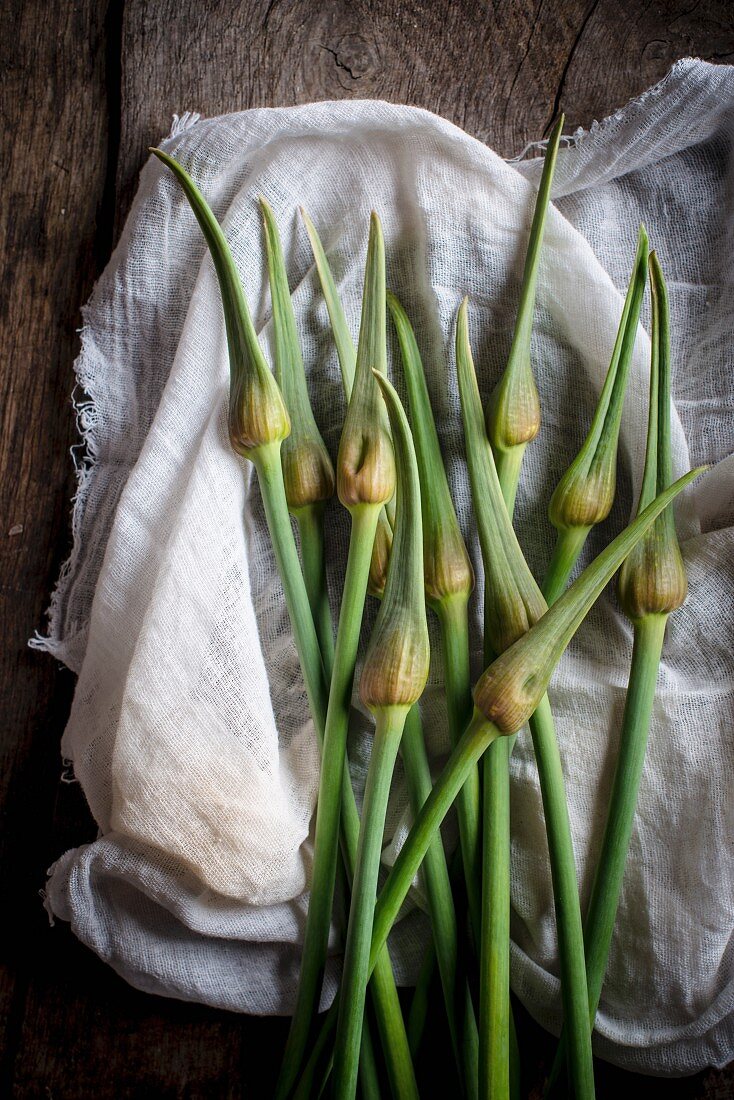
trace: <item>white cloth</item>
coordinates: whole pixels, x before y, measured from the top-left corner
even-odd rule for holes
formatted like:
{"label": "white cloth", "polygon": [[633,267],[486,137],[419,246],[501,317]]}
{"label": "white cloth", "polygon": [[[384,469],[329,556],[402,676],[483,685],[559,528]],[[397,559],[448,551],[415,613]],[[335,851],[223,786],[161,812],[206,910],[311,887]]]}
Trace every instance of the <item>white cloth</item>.
{"label": "white cloth", "polygon": [[[310,865],[309,828],[317,788],[318,752],[255,480],[228,446],[225,425],[227,357],[219,294],[200,231],[171,173],[151,158],[118,246],[85,311],[77,378],[87,397],[78,407],[85,448],[74,507],[74,548],[53,596],[48,635],[34,641],[79,674],[63,746],[100,828],[100,840],[63,855],[50,874],[46,904],[129,982],[153,992],[256,1013],[287,1012],[292,1006]],[[545,514],[551,490],[582,441],[608,363],[641,219],[669,277],[674,329],[674,467],[719,462],[678,509],[691,595],[669,627],[637,820],[597,1031],[598,1053],[623,1066],[661,1074],[682,1074],[734,1058],[732,939],[732,738],[734,570],[733,448],[734,69],[685,60],[656,88],[560,151],[540,275],[532,354],[544,412],[542,434],[528,450],[516,511],[521,541],[537,576],[547,565],[553,534]],[[378,209],[386,234],[389,284],[402,298],[417,330],[461,523],[477,563],[452,356],[454,316],[463,294],[471,296],[471,327],[481,388],[487,395],[499,375],[508,349],[539,161],[509,164],[452,125],[424,111],[377,102],[336,102],[202,119],[185,115],[164,145],[189,169],[225,226],[259,330],[268,343],[270,310],[256,197],[267,195],[281,227],[317,419],[334,453],[344,410],[338,367],[298,205],[305,205],[323,236],[352,326],[357,329],[369,210]],[[609,591],[599,602],[559,667],[550,692],[562,746],[581,884],[587,898],[605,809],[630,657],[631,630]],[[528,736],[522,735],[513,758],[513,986],[535,1017],[555,1031],[560,1023],[554,920],[537,777]],[[622,432],[618,499],[612,517],[589,541],[595,552],[629,516],[644,454],[649,339],[640,331]],[[401,979],[413,980],[427,926],[415,907],[398,925],[393,945]],[[438,767],[448,748],[436,655],[422,711],[432,754]],[[345,558],[347,519],[336,501],[328,513],[330,584],[336,602]],[[405,832],[405,789],[398,766],[385,838],[394,845]],[[367,720],[355,709],[351,762],[359,787],[369,746]],[[479,671],[481,583],[472,606],[473,658]],[[339,947],[336,935],[325,1001],[333,994]]]}

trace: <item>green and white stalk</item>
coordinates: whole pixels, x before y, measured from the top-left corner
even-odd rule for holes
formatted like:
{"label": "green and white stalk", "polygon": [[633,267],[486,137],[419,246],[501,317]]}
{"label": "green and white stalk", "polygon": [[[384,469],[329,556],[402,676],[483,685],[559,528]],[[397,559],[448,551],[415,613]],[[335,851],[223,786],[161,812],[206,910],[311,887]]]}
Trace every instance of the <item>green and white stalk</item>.
{"label": "green and white stalk", "polygon": [[[687,591],[687,579],[676,534],[673,513],[670,507],[662,513],[622,566],[618,582],[620,602],[633,624],[634,635],[632,659],[618,755],[602,845],[585,923],[585,938],[590,1017],[593,1025],[601,994],[622,885],[646,751],[658,671],[668,616],[685,602]],[[658,258],[653,251],[649,258],[652,299],[652,329],[649,414],[645,466],[638,511],[644,510],[657,493],[667,488],[672,480],[670,428],[670,323],[667,290]],[[562,1073],[566,1039],[563,1032],[550,1084]]]}
{"label": "green and white stalk", "polygon": [[633,355],[647,275],[648,257],[648,239],[645,229],[640,226],[637,251],[610,364],[589,432],[580,451],[559,482],[549,502],[549,518],[558,531],[557,540],[543,585],[543,591],[550,605],[565,588],[592,526],[602,522],[609,514],[615,497],[618,440],[629,371]]}
{"label": "green and white stalk", "polygon": [[487,433],[493,449],[499,479],[508,492],[506,497],[508,512],[512,515],[520,470],[526,446],[537,435],[540,425],[540,403],[531,363],[531,339],[540,256],[554,171],[565,118],[561,114],[552,131],[547,146],[530,232],[514,334],[506,368],[487,405],[486,416]]}
{"label": "green and white stalk", "polygon": [[[324,734],[314,846],[311,898],[308,912],[299,989],[277,1093],[278,1097],[286,1096],[302,1063],[318,1002],[327,949],[337,861],[341,798],[345,768],[347,735],[355,665],[374,540],[379,514],[395,488],[395,464],[392,445],[380,412],[381,396],[371,368],[386,369],[385,268],[384,243],[378,218],[374,213],[371,219],[356,370],[341,439],[337,463],[337,490],[342,503],[350,512],[352,525]],[[410,1079],[410,1067],[402,1067]]]}
{"label": "green and white stalk", "polygon": [[[419,350],[409,318],[395,295],[388,293],[388,304],[397,333],[408,397],[422,492],[423,512],[424,579],[427,603],[439,619],[444,667],[449,731],[453,744],[457,743],[471,715],[472,710],[469,659],[468,603],[474,585],[473,570],[461,533],[449,489]],[[480,901],[478,890],[480,871],[480,800],[479,775],[471,774],[457,801],[457,809],[464,874],[471,916],[478,934]]]}
{"label": "green and white stalk", "polygon": [[[280,238],[273,212],[265,200],[261,198],[273,312],[276,377],[290,415],[292,431],[282,447],[284,482],[289,509],[299,527],[303,574],[319,641],[326,677],[330,683],[334,657],[334,637],[325,576],[323,519],[325,502],[333,495],[335,478],[333,468],[312,412]],[[398,1089],[401,1079],[401,1067],[407,1063],[407,1039],[389,957],[386,951],[373,976],[371,991],[390,1081]],[[345,766],[342,782],[342,837],[345,868],[349,886],[353,876],[359,830],[359,817],[348,771]],[[362,1046],[362,1060],[367,1063],[371,1061],[369,1036],[364,1036]],[[363,1073],[362,1089],[366,1088],[364,1077],[377,1081],[375,1066]]]}
{"label": "green and white stalk", "polygon": [[366,785],[345,952],[333,1066],[334,1092],[341,1100],[349,1100],[356,1095],[360,1042],[369,969],[371,933],[386,812],[393,771],[407,715],[422,693],[428,676],[430,655],[423,588],[421,508],[420,484],[410,430],[397,394],[384,376],[374,371],[387,405],[394,443],[397,474],[396,529],[385,590],[366,655],[360,683],[361,702],[375,715],[376,727]]}
{"label": "green and white stalk", "polygon": [[486,669],[474,690],[475,709],[471,722],[434,785],[432,792],[414,823],[377,899],[370,958],[371,964],[384,944],[433,837],[458,794],[469,770],[497,737],[517,732],[530,718],[546,691],[551,675],[564,651],[592,605],[627,556],[665,507],[703,471],[704,467],[691,470],[663,492],[607,546],[535,625]]}

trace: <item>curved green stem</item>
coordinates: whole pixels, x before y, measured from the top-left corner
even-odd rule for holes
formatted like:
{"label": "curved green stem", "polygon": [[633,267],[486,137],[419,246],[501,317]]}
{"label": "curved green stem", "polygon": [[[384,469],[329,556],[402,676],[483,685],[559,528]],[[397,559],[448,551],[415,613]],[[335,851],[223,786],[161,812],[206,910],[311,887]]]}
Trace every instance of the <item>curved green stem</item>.
{"label": "curved green stem", "polygon": [[520,444],[508,449],[498,449],[495,453],[495,463],[500,484],[508,515],[512,518],[526,444]]}
{"label": "curved green stem", "polygon": [[297,510],[295,516],[299,530],[303,575],[326,674],[330,682],[334,656],[334,643],[333,626],[326,582],[324,536],[323,525],[324,503],[319,502]]}
{"label": "curved green stem", "polygon": [[428,1015],[431,987],[436,976],[437,960],[434,942],[432,938],[426,947],[411,1000],[406,1027],[411,1054],[414,1061],[417,1057],[423,1037]]}
{"label": "curved green stem", "polygon": [[387,937],[435,834],[466,780],[468,773],[476,764],[487,747],[500,734],[496,727],[475,710],[472,719],[433,787],[430,795],[420,811],[379,895],[376,903],[370,960],[371,967]]}
{"label": "curved green stem", "polygon": [[[590,1017],[593,1026],[601,994],[621,891],[647,745],[659,665],[667,619],[667,615],[651,615],[635,623],[633,652],[618,755],[604,834],[585,924],[585,948]],[[550,1090],[563,1073],[567,1041],[564,1027],[548,1085]]]}
{"label": "curved green stem", "polygon": [[[470,720],[473,708],[471,693],[468,620],[467,611],[468,597],[462,593],[446,597],[434,606],[439,620],[444,667],[446,700],[450,738],[454,746],[458,743]],[[470,771],[457,799],[457,815],[470,918],[475,944],[478,950],[481,919],[481,897],[479,888],[481,872],[480,832],[481,828],[481,800],[478,768]]]}
{"label": "curved green stem", "polygon": [[539,775],[548,839],[561,970],[561,989],[566,1030],[569,1072],[575,1100],[591,1100],[594,1096],[594,1077],[583,931],[575,863],[560,755],[547,695],[542,698],[530,721],[530,726]]}
{"label": "curved green stem", "polygon": [[259,447],[254,453],[253,459],[257,472],[263,505],[279,572],[283,586],[289,615],[312,714],[316,725],[322,729],[328,701],[328,681],[325,676],[319,644],[291,525],[284,488],[279,443]]}
{"label": "curved green stem", "polygon": [[558,532],[551,560],[541,587],[544,596],[549,606],[556,601],[565,590],[572,572],[585,543],[591,528],[586,526],[580,527],[561,528]]}
{"label": "curved green stem", "polygon": [[[434,945],[454,1053],[466,1096],[476,1098],[479,1041],[476,1020],[467,981],[458,971],[458,927],[447,863],[441,836],[437,833],[429,846],[422,864],[422,869],[432,927]],[[418,814],[432,792],[432,782],[418,708],[413,707],[406,720],[401,749],[413,812]]]}
{"label": "curved green stem", "polygon": [[[407,711],[402,707],[378,708],[374,741],[364,796],[362,818],[353,885],[340,997],[333,1067],[334,1093],[342,1100],[352,1100],[356,1093],[365,997],[369,971],[369,954],[372,926],[372,915],[376,894],[387,805],[393,772]],[[417,1097],[417,1087],[402,1095]]]}

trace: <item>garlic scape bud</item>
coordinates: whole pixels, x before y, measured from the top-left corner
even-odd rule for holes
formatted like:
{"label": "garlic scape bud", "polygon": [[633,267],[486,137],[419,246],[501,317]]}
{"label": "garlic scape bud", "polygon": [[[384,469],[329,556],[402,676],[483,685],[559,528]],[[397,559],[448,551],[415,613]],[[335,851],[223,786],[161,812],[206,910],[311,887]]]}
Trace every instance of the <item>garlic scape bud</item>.
{"label": "garlic scape bud", "polygon": [[629,370],[632,359],[647,275],[648,253],[648,237],[642,225],[639,232],[637,252],[610,364],[589,432],[580,451],[556,487],[549,504],[549,518],[560,533],[543,587],[547,599],[551,603],[565,586],[591,527],[605,520],[611,509],[615,494],[618,439]]}
{"label": "garlic scape bud", "polygon": [[207,242],[219,282],[228,342],[230,370],[229,429],[232,447],[240,455],[252,459],[257,450],[270,444],[279,444],[290,434],[290,421],[281,393],[262,353],[232,254],[223,232],[206,201],[191,177],[175,159],[159,149],[150,150],[174,172],[191,206]]}
{"label": "garlic scape bud", "polygon": [[387,379],[375,370],[374,374],[384,397],[390,418],[397,470],[396,525],[385,590],[370,640],[362,672],[360,692],[363,703],[371,710],[388,707],[410,707],[420,698],[426,683],[429,665],[429,646],[424,593],[422,547],[422,508],[420,484],[414,446],[406,416],[396,392]]}
{"label": "garlic scape bud", "polygon": [[263,219],[272,303],[275,353],[275,375],[291,421],[291,432],[282,447],[283,476],[289,509],[292,513],[327,500],[333,495],[335,482],[333,466],[313,415],[308,393],[304,366],[289,289],[280,236],[272,209],[265,199],[261,198],[260,203]]}
{"label": "garlic scape bud", "polygon": [[474,586],[473,570],[459,526],[449,488],[432,411],[422,363],[414,332],[406,313],[396,296],[388,291],[387,303],[397,332],[410,409],[412,430],[418,465],[422,496],[424,574],[426,600],[433,607],[456,594],[468,598]]}
{"label": "garlic scape bud", "polygon": [[548,143],[530,232],[517,317],[511,348],[506,368],[487,405],[486,416],[487,431],[506,492],[508,511],[512,513],[522,457],[526,446],[537,435],[540,425],[540,402],[531,364],[530,351],[533,316],[535,304],[539,261],[553,177],[564,120],[561,114],[553,129]]}
{"label": "garlic scape bud", "polygon": [[485,572],[485,631],[494,654],[502,653],[527,632],[546,612],[546,603],[526,563],[513,528],[502,493],[491,446],[487,438],[468,334],[468,301],[464,299],[458,313],[456,335],[456,353],[458,385],[461,400],[467,458],[472,495]]}
{"label": "garlic scape bud", "polygon": [[532,714],[546,690],[552,673],[562,654],[593,603],[624,560],[669,504],[704,468],[698,468],[691,471],[660,492],[629,526],[608,545],[569,588],[529,631],[500,656],[483,674],[474,690],[475,706],[504,734],[516,733]]}
{"label": "garlic scape bud", "polygon": [[362,1025],[369,966],[372,923],[388,797],[394,765],[408,712],[423,692],[429,669],[429,646],[423,585],[421,498],[415,453],[407,420],[395,390],[378,370],[372,371],[382,391],[390,416],[397,471],[396,516],[394,542],[385,591],[366,654],[360,685],[361,700],[376,716],[375,736],[366,784],[345,951],[334,1056],[333,1093],[343,1100],[351,1100],[356,1091]]}
{"label": "garlic scape bud", "polygon": [[[630,554],[621,569],[619,579],[619,597],[624,610],[634,622],[648,615],[666,615],[682,605],[687,595],[687,580],[676,532],[673,511],[668,507]],[[653,251],[649,259],[652,299],[652,325],[650,406],[645,467],[638,511],[644,510],[657,493],[668,487],[672,479],[670,428],[670,322],[667,289],[657,256]]]}
{"label": "garlic scape bud", "polygon": [[386,373],[386,326],[384,241],[378,217],[374,212],[371,217],[359,339],[354,381],[341,437],[337,462],[337,488],[340,500],[350,510],[363,505],[385,504],[393,497],[395,486],[395,463],[392,445],[381,408],[382,398],[372,371]]}

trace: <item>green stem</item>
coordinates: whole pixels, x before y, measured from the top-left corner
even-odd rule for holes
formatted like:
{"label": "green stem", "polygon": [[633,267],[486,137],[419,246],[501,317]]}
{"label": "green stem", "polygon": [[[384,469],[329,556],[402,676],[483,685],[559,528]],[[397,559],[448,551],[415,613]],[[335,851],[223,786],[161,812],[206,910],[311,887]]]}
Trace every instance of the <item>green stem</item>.
{"label": "green stem", "polygon": [[455,800],[469,773],[490,743],[499,735],[499,731],[476,710],[472,719],[433,787],[430,795],[421,809],[377,899],[375,911],[370,960],[371,967],[385,941],[430,845],[446,814]]}
{"label": "green stem", "polygon": [[428,1015],[431,988],[436,972],[437,962],[435,945],[432,939],[426,947],[411,1001],[406,1027],[411,1054],[414,1062],[419,1052]]}
{"label": "green stem", "polygon": [[[371,974],[369,987],[381,1041],[386,1068],[392,1094],[395,1099],[413,1096],[416,1090],[414,1066],[402,1011],[387,947],[384,947]],[[364,1046],[360,1053],[360,1070],[364,1053]]]}
{"label": "green stem", "polygon": [[[585,924],[585,946],[590,1018],[593,1026],[601,994],[621,891],[646,751],[660,659],[667,620],[667,615],[649,615],[635,623],[632,661],[618,754],[604,834]],[[548,1085],[551,1089],[562,1073],[565,1064],[566,1036],[564,1027]]]}
{"label": "green stem", "polygon": [[[342,1100],[352,1100],[356,1092],[365,997],[368,978],[372,917],[376,895],[386,812],[392,777],[406,715],[405,707],[388,707],[377,710],[375,735],[365,791],[346,942],[334,1055],[333,1084],[334,1094]],[[404,1096],[418,1097],[416,1087]]]}
{"label": "green stem", "polygon": [[304,580],[327,678],[330,682],[334,656],[334,643],[333,626],[326,582],[324,534],[323,527],[324,501],[296,510],[295,515],[299,531]]}
{"label": "green stem", "polygon": [[514,509],[517,490],[526,444],[518,444],[508,449],[497,448],[495,455],[495,462],[498,476],[508,514],[512,518]]}
{"label": "green stem", "polygon": [[556,601],[565,590],[569,579],[590,531],[590,527],[573,527],[559,529],[553,553],[542,586],[543,594],[549,606]]}
{"label": "green stem", "polygon": [[338,854],[340,814],[344,781],[347,733],[354,672],[373,542],[379,509],[376,505],[353,508],[351,537],[322,747],[322,763],[317,807],[310,905],[307,917],[297,998],[276,1095],[284,1098],[293,1086],[307,1047],[312,1021],[316,1012],[326,958]]}
{"label": "green stem", "polygon": [[510,1093],[510,888],[510,814],[509,759],[512,748],[511,739],[505,737],[494,742],[485,753],[483,759],[484,802],[483,868],[483,899],[481,940],[479,1008],[481,1033],[479,1095],[486,1100],[508,1100]]}
{"label": "green stem", "polygon": [[296,547],[284,490],[279,443],[259,447],[253,454],[264,509],[279,572],[283,586],[290,619],[311,710],[315,723],[322,730],[328,702],[328,682],[325,677],[320,648]]}
{"label": "green stem", "polygon": [[[510,760],[517,736],[513,736],[491,745],[483,757],[484,797],[483,807],[482,924],[480,963],[480,1097],[520,1096],[520,1057],[510,997],[510,913],[511,907]],[[526,444],[518,444],[510,449],[497,449],[496,459],[497,475],[508,515],[512,520]],[[484,655],[486,664],[490,663],[494,656],[485,632]],[[542,203],[547,204],[546,192]]]}
{"label": "green stem", "polygon": [[[470,720],[473,707],[471,692],[468,616],[467,611],[468,597],[462,593],[446,597],[434,607],[439,620],[445,676],[445,688],[449,730],[452,746],[457,745]],[[457,812],[462,856],[470,919],[475,941],[478,948],[481,920],[481,899],[479,888],[481,869],[480,831],[481,827],[481,798],[478,768],[470,771],[457,799]]]}
{"label": "green stem", "polygon": [[[469,989],[465,979],[458,973],[458,927],[447,863],[441,836],[437,832],[428,848],[422,866],[422,870],[432,927],[434,944],[454,1054],[466,1097],[476,1097],[479,1044],[477,1026]],[[406,720],[401,749],[413,812],[417,815],[431,794],[432,782],[418,708],[413,706]]]}
{"label": "green stem", "polygon": [[549,848],[561,972],[561,987],[565,1025],[568,1038],[568,1063],[571,1082],[576,1100],[591,1100],[594,1096],[594,1077],[583,932],[575,863],[560,754],[547,695],[545,695],[530,720],[530,726],[539,775]]}
{"label": "green stem", "polygon": [[[412,1079],[413,1073],[408,1040],[389,956],[386,949],[378,960],[370,984],[370,991],[390,1082],[395,1095],[399,1095],[406,1079]],[[331,677],[334,658],[333,629],[325,580],[323,524],[323,503],[299,510],[296,517],[299,525],[304,577],[327,675]],[[360,822],[348,769],[345,765],[342,782],[342,848],[345,867],[351,885],[356,857]],[[366,1018],[360,1060],[361,1084],[363,1092],[376,1087],[377,1072]],[[326,1023],[320,1031],[316,1049],[331,1032]],[[301,1079],[308,1074],[308,1066]]]}

